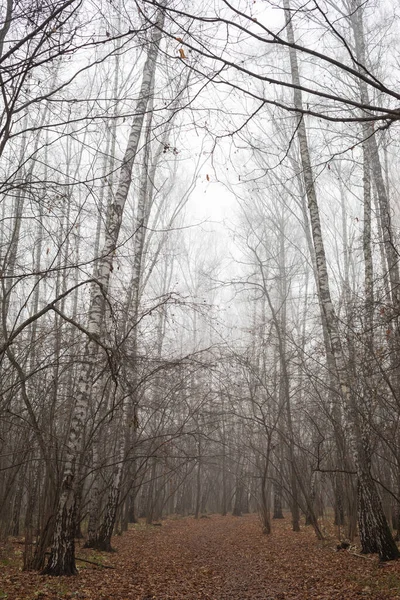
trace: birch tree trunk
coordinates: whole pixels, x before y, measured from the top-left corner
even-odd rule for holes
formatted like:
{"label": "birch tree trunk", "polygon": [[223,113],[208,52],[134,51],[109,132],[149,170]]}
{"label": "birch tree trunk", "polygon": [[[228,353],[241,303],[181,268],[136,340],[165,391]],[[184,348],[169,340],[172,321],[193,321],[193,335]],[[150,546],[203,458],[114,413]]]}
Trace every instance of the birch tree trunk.
{"label": "birch tree trunk", "polygon": [[[370,551],[372,547],[378,553],[381,560],[392,560],[400,557],[400,553],[392,537],[371,472],[368,457],[368,453],[363,440],[358,407],[347,380],[347,365],[340,338],[337,316],[332,301],[318,203],[310,157],[306,128],[302,112],[303,108],[302,93],[300,89],[300,78],[296,52],[294,48],[290,48],[289,53],[292,81],[296,87],[293,91],[294,105],[299,112],[297,134],[303,171],[303,175],[308,203],[311,228],[316,259],[318,292],[326,320],[338,380],[349,426],[349,437],[357,472],[360,494],[360,500],[359,509],[364,515],[360,523],[364,529],[360,533],[363,550]],[[289,43],[294,45],[294,35],[289,0],[284,0],[287,34]],[[373,541],[372,546],[366,544],[366,540]]]}
{"label": "birch tree trunk", "polygon": [[[102,233],[103,215],[104,204],[108,213],[112,201],[114,182],[114,176],[116,156],[117,118],[119,111],[119,104],[117,100],[114,108],[112,120],[106,134],[106,148],[103,159],[103,174],[102,178],[103,184],[100,190],[94,249],[95,267],[95,273],[97,277],[98,260],[101,255],[100,248],[100,241]],[[92,442],[92,453],[93,481],[91,489],[88,512],[89,516],[88,520],[87,537],[85,547],[91,548],[96,546],[98,533],[100,506],[100,462],[102,439],[102,424],[108,408],[103,396],[98,414],[99,426]],[[120,56],[118,51],[114,58],[114,73],[111,98],[118,98],[119,90]],[[98,383],[97,388],[104,387],[104,376]],[[118,18],[117,27],[120,27],[120,18]],[[120,47],[119,41],[116,48]]]}
{"label": "birch tree trunk", "polygon": [[[342,425],[343,418],[339,401],[340,395],[336,374],[336,370],[327,323],[320,296],[318,294],[318,302],[321,320],[321,325],[324,345],[326,356],[326,364],[329,388],[330,413],[335,433],[336,454],[337,464],[343,464],[347,469],[348,457],[347,446]],[[334,484],[335,504],[335,525],[342,525],[344,520],[344,515],[343,506],[346,505],[349,519],[349,528],[355,519],[353,512],[350,508],[354,504],[353,499],[353,490],[350,484],[346,486],[343,473],[336,473]],[[318,273],[316,257],[313,241],[310,222],[306,200],[306,192],[300,166],[297,161],[292,158],[292,162],[294,169],[298,174],[297,178],[301,197],[301,208],[304,221],[303,227],[310,256],[315,282],[318,289]],[[349,537],[351,540],[354,536],[349,533]]]}
{"label": "birch tree trunk", "polygon": [[124,208],[131,184],[133,164],[136,156],[143,123],[155,74],[156,64],[164,17],[164,10],[160,8],[157,18],[157,25],[154,29],[144,68],[140,92],[126,150],[120,171],[118,187],[107,214],[105,235],[101,255],[98,262],[97,280],[98,285],[92,289],[88,314],[88,330],[91,336],[86,345],[85,352],[85,360],[79,378],[75,404],[67,447],[66,459],[53,539],[49,562],[42,573],[50,575],[76,575],[74,540],[76,504],[76,485],[75,476],[89,400],[90,385],[98,347],[96,341],[101,336],[101,325],[105,299],[108,291],[111,273],[113,269],[114,252],[117,246]]}

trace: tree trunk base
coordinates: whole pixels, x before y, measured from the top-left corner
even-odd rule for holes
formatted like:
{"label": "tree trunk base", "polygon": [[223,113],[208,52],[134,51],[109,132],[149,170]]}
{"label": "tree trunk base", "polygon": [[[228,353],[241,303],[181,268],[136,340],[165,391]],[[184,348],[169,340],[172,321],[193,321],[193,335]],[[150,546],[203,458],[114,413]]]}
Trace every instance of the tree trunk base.
{"label": "tree trunk base", "polygon": [[50,558],[48,563],[44,569],[40,573],[41,575],[56,576],[76,576],[78,573],[78,569],[76,568],[74,550],[67,552],[62,558],[59,556],[50,553]]}
{"label": "tree trunk base", "polygon": [[74,576],[78,575],[78,571],[75,565],[70,565],[63,567],[59,566],[54,568],[47,566],[40,572],[41,575],[54,576],[56,577],[61,576]]}
{"label": "tree trunk base", "polygon": [[375,484],[369,472],[362,474],[358,481],[359,521],[359,527],[360,539],[362,548],[361,553],[365,554],[374,553],[378,553],[380,561],[385,562],[400,559],[400,552],[393,537],[384,513],[381,502],[376,490]]}

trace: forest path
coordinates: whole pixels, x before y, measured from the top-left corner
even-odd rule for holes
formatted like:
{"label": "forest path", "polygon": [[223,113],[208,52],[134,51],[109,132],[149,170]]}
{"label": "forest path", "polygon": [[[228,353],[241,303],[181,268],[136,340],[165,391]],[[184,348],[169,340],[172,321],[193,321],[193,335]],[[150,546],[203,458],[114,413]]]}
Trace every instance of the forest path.
{"label": "forest path", "polygon": [[335,539],[320,544],[316,539],[310,527],[303,527],[300,533],[292,533],[289,519],[273,522],[274,533],[270,536],[262,535],[258,517],[250,514],[240,518],[213,516],[196,521],[192,518],[165,520],[161,528],[137,524],[125,536],[113,538],[116,554],[109,554],[77,549],[77,556],[112,566],[115,569],[101,569],[79,562],[80,574],[75,578],[49,578],[30,573],[21,573],[15,564],[0,571],[0,597],[9,600],[59,600],[69,598],[92,600],[345,600],[365,598],[380,600],[400,600],[400,562],[380,566],[376,558],[354,556],[345,551],[335,552]]}

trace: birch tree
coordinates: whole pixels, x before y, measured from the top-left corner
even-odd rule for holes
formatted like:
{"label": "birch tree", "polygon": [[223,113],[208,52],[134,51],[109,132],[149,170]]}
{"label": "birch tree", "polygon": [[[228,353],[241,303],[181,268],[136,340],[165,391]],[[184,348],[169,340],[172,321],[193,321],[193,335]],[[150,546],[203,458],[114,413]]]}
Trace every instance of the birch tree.
{"label": "birch tree", "polygon": [[160,42],[164,11],[161,7],[158,12],[157,25],[154,29],[143,71],[142,82],[136,109],[136,116],[131,127],[128,143],[119,175],[119,180],[113,202],[110,204],[106,220],[105,236],[100,258],[98,262],[96,284],[91,291],[87,330],[89,335],[85,351],[86,361],[79,376],[79,382],[68,442],[66,461],[61,489],[51,553],[48,563],[43,572],[52,575],[73,575],[77,573],[75,563],[74,548],[76,497],[76,472],[82,440],[83,429],[87,412],[91,378],[95,364],[94,359],[98,350],[98,342],[101,338],[101,325],[113,264],[114,252],[117,246],[123,215],[123,211],[131,183],[133,167],[155,74],[157,56]]}
{"label": "birch tree", "polygon": [[[377,551],[381,560],[388,560],[399,558],[400,554],[391,534],[371,472],[368,449],[362,433],[359,410],[353,393],[348,382],[349,375],[338,329],[337,316],[332,302],[331,295],[321,223],[304,118],[299,116],[297,135],[299,144],[312,233],[316,259],[318,291],[327,324],[333,357],[343,399],[346,416],[349,423],[350,442],[356,467],[359,487],[359,524],[363,551],[368,552]],[[291,46],[289,52],[292,80],[295,87],[293,104],[298,107],[301,113],[302,100],[298,62],[295,48],[294,35],[289,2],[285,0],[286,24],[289,42]]]}

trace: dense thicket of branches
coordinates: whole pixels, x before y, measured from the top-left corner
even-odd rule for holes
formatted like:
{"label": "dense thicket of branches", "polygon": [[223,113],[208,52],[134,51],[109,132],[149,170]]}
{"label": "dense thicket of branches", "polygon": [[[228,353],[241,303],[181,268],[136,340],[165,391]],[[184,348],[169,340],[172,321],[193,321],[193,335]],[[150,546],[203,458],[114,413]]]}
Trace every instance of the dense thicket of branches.
{"label": "dense thicket of branches", "polygon": [[398,259],[398,68],[393,50],[399,25],[390,5],[352,0],[278,4],[260,1],[195,0],[25,1],[7,0],[0,25],[0,221],[1,297],[0,360],[0,537],[25,536],[24,566],[54,575],[75,574],[74,539],[85,535],[87,546],[110,551],[112,531],[122,532],[140,516],[151,523],[171,513],[200,515],[208,511],[237,514],[258,509],[265,534],[288,508],[297,531],[302,513],[320,540],[325,535],[318,517],[331,510],[341,538],[360,538],[362,552],[377,552],[383,561],[400,557],[394,536],[400,537],[400,279]]}

